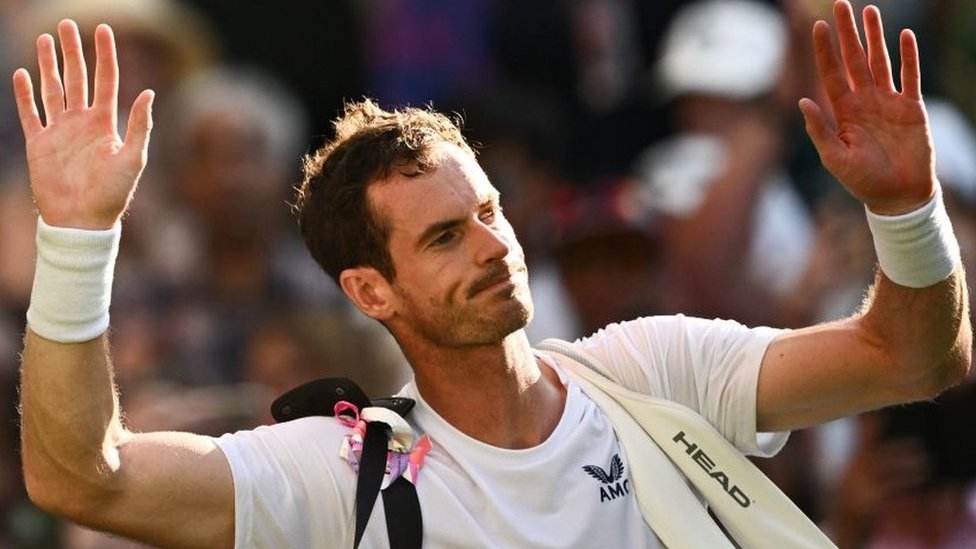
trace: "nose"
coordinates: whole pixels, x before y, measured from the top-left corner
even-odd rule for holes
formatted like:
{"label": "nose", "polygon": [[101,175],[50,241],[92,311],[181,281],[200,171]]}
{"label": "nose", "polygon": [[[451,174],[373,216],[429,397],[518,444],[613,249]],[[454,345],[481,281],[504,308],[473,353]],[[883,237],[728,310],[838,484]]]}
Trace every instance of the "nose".
{"label": "nose", "polygon": [[476,246],[475,257],[478,264],[483,264],[506,258],[516,244],[513,232],[507,223],[488,224],[478,221],[474,230]]}

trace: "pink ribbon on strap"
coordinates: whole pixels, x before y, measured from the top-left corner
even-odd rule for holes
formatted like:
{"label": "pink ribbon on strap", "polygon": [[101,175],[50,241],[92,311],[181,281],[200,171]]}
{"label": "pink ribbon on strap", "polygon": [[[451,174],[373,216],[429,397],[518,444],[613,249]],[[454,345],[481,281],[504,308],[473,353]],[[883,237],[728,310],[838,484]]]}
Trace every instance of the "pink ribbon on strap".
{"label": "pink ribbon on strap", "polygon": [[[384,488],[401,476],[410,482],[416,484],[426,456],[431,448],[431,441],[426,434],[413,442],[410,448],[405,447],[403,433],[404,425],[397,425],[395,430],[402,436],[391,437],[388,445],[386,473],[382,487]],[[379,409],[364,408],[362,414],[357,406],[347,401],[338,401],[334,407],[335,418],[342,424],[352,430],[344,437],[340,447],[339,454],[354,470],[358,471],[368,419],[363,416],[372,415],[366,412]],[[379,415],[391,417],[383,410]]]}

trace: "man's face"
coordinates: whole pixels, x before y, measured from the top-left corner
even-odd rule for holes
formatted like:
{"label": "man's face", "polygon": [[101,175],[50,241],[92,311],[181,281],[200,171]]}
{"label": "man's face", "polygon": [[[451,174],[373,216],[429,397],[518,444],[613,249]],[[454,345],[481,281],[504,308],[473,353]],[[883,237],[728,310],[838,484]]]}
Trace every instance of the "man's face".
{"label": "man's face", "polygon": [[400,337],[415,337],[441,347],[463,347],[495,344],[527,324],[533,314],[524,255],[511,226],[501,212],[497,192],[473,157],[454,145],[438,145],[439,162],[436,169],[415,177],[397,176],[369,187],[368,198],[375,209],[391,226],[388,245],[397,275],[393,285],[395,315],[390,321],[390,327]]}

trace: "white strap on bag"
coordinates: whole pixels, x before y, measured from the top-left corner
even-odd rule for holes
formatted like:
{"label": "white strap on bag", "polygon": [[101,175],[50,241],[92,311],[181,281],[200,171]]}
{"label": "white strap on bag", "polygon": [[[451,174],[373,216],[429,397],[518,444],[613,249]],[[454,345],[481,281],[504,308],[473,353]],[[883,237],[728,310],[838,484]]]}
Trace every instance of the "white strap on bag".
{"label": "white strap on bag", "polygon": [[629,390],[610,379],[594,357],[564,341],[549,338],[538,345],[538,349],[556,354],[561,364],[608,417],[628,458],[637,498],[646,520],[664,544],[672,549],[706,547],[733,547],[732,542],[722,534],[684,482],[686,478],[704,498],[738,546],[746,549],[831,548],[835,546],[800,509],[701,416],[682,405]]}

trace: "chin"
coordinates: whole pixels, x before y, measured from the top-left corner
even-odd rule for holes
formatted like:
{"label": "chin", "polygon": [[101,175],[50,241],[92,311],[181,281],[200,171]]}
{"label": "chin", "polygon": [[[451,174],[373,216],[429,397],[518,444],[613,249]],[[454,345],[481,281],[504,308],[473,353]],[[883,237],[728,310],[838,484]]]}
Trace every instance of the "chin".
{"label": "chin", "polygon": [[479,345],[494,344],[501,342],[514,333],[525,328],[531,319],[533,313],[531,303],[525,304],[520,301],[514,301],[513,306],[500,311],[495,311],[492,315],[482,317],[476,322],[465,327],[460,327],[456,333],[458,340],[467,342],[467,344]]}
{"label": "chin", "polygon": [[509,311],[495,317],[495,325],[498,327],[500,334],[503,338],[517,331],[524,329],[529,323],[533,317],[534,313],[534,308],[530,299],[523,301],[517,299],[518,306]]}

